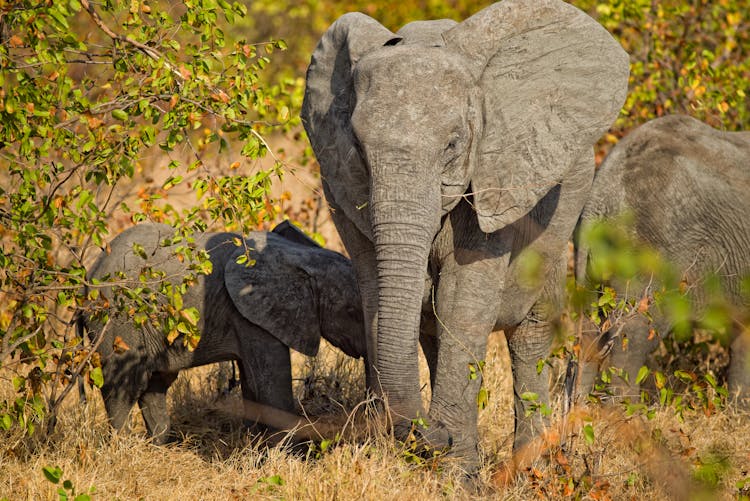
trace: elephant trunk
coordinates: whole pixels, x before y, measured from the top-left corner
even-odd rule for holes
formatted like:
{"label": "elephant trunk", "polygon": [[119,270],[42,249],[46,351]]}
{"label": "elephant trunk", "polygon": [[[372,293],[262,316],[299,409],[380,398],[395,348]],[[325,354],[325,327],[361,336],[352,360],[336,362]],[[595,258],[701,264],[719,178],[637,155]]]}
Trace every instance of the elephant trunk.
{"label": "elephant trunk", "polygon": [[372,195],[372,217],[378,276],[378,312],[375,363],[375,387],[387,398],[390,409],[396,422],[414,419],[419,415],[424,416],[419,389],[418,346],[420,317],[429,250],[438,227],[440,212],[439,186],[431,193],[414,194],[414,179],[404,179],[394,185],[392,173],[387,190],[381,189],[384,185],[374,180]]}

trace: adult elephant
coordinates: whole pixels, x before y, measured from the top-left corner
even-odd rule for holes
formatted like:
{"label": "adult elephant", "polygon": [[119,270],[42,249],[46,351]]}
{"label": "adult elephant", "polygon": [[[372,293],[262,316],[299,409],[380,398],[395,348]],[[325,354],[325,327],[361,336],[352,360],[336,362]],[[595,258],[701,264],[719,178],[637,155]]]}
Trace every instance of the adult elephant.
{"label": "adult elephant", "polygon": [[[620,226],[635,243],[656,251],[672,266],[691,303],[691,308],[699,319],[706,306],[720,297],[741,312],[750,310],[750,303],[743,293],[743,279],[750,277],[750,147],[750,131],[732,132],[717,130],[690,116],[674,115],[652,120],[630,133],[609,154],[597,172],[590,195],[581,215],[579,236],[587,233],[586,227],[601,221]],[[579,389],[583,396],[591,390],[601,362],[608,361],[610,366],[622,370],[627,377],[612,377],[612,389],[617,398],[638,398],[639,392],[636,375],[650,353],[658,347],[659,338],[648,334],[652,328],[664,335],[672,328],[671,320],[658,303],[649,310],[650,318],[640,315],[619,321],[599,338],[597,328],[585,329]],[[736,315],[729,330],[731,334],[728,386],[731,393],[750,407],[750,337]],[[668,286],[652,276],[637,276],[609,280],[618,298],[639,297]],[[576,245],[577,278],[582,284],[598,274],[596,262],[602,256],[581,236]],[[720,287],[713,291],[707,284],[713,276],[720,279]],[[597,359],[601,354],[607,352],[608,360]]]}
{"label": "adult elephant", "polygon": [[[527,441],[540,423],[538,412],[525,420],[529,392],[538,394],[538,404],[548,401],[547,372],[537,373],[537,362],[548,355],[551,334],[548,322],[563,273],[566,246],[584,202],[594,171],[592,146],[615,119],[625,98],[628,75],[628,56],[606,30],[580,10],[558,0],[504,0],[459,23],[447,20],[412,22],[394,34],[368,16],[356,12],[342,16],[324,34],[312,56],[301,117],[320,165],[325,194],[332,210],[334,222],[356,267],[368,335],[368,385],[386,397],[397,429],[403,436],[416,416],[426,417],[421,405],[418,369],[418,338],[422,343],[430,370],[432,394],[426,437],[434,446],[450,446],[471,464],[477,462],[477,395],[482,378],[474,377],[485,354],[487,336],[494,328],[504,328],[509,341],[514,381],[516,425],[515,448]],[[540,262],[542,280],[523,280],[523,270],[531,262]]]}

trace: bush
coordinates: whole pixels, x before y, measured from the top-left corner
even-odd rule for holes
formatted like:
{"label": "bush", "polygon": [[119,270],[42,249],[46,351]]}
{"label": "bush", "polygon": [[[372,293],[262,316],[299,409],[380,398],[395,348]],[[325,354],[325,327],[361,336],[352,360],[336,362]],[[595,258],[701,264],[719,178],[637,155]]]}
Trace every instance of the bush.
{"label": "bush", "polygon": [[[87,373],[93,383],[101,385],[101,373],[70,322],[75,310],[93,307],[99,297],[94,283],[87,298],[82,295],[87,266],[98,248],[105,249],[112,229],[144,220],[166,221],[176,227],[175,240],[184,241],[183,256],[195,259],[195,273],[210,273],[202,256],[190,256],[190,234],[213,223],[243,230],[251,229],[274,215],[269,190],[274,175],[281,173],[279,163],[270,169],[239,174],[269,150],[263,135],[276,123],[292,126],[285,90],[263,84],[259,78],[272,50],[285,48],[284,42],[270,40],[259,45],[241,38],[227,39],[222,28],[247,15],[245,5],[218,0],[188,0],[181,7],[135,0],[92,3],[88,0],[42,1],[9,1],[0,5],[0,187],[0,369],[11,376],[18,398],[0,404],[0,429],[19,425],[31,434],[49,410],[53,412],[79,372]],[[154,308],[164,308],[173,320],[166,331],[192,347],[197,342],[196,315],[181,308],[181,293],[187,282],[170,285],[154,270],[140,276],[144,286],[126,293],[122,309],[144,321],[153,319]],[[147,157],[157,158],[158,169],[168,174],[160,187],[139,189],[136,208],[128,205],[135,177]],[[179,188],[193,193],[193,203],[182,209],[169,203],[169,194]],[[207,168],[209,158],[219,165],[218,174]]]}

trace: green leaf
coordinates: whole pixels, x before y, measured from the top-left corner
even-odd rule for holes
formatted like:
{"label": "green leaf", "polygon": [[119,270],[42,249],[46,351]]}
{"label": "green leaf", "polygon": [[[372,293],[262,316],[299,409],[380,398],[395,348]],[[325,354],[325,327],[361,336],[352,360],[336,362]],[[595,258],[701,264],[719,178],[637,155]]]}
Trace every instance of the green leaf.
{"label": "green leaf", "polygon": [[280,475],[274,475],[272,476],[259,478],[258,482],[279,486],[282,486],[286,483]]}
{"label": "green leaf", "polygon": [[593,426],[590,424],[588,424],[583,427],[583,432],[586,443],[590,446],[594,444],[595,439]]}
{"label": "green leaf", "polygon": [[189,324],[193,326],[197,326],[200,318],[200,312],[194,307],[190,307],[192,308],[187,308],[180,311],[180,316],[186,320]]}
{"label": "green leaf", "polygon": [[56,467],[47,466],[42,468],[43,473],[47,480],[55,484],[59,482],[61,478],[63,473],[60,467]]}
{"label": "green leaf", "polygon": [[639,369],[635,382],[636,385],[640,385],[648,376],[650,373],[649,369],[645,366],[643,366]]}
{"label": "green leaf", "polygon": [[9,430],[11,427],[13,422],[11,416],[8,414],[3,414],[0,418],[0,427],[1,427],[5,430]]}
{"label": "green leaf", "polygon": [[489,391],[483,385],[480,389],[477,395],[477,408],[480,410],[484,410],[489,404]]}
{"label": "green leaf", "polygon": [[525,392],[521,394],[521,399],[525,401],[530,401],[534,402],[538,400],[540,396],[536,393],[532,392]]}
{"label": "green leaf", "polygon": [[102,370],[100,367],[95,367],[89,372],[89,376],[92,382],[96,387],[100,388],[103,386],[104,380]]}
{"label": "green leaf", "polygon": [[145,260],[147,259],[147,255],[145,249],[142,245],[138,243],[134,243],[132,246],[133,252],[140,257]]}
{"label": "green leaf", "polygon": [[126,111],[119,109],[114,109],[116,110],[112,110],[112,117],[118,120],[122,121],[126,121],[128,118],[128,114]]}

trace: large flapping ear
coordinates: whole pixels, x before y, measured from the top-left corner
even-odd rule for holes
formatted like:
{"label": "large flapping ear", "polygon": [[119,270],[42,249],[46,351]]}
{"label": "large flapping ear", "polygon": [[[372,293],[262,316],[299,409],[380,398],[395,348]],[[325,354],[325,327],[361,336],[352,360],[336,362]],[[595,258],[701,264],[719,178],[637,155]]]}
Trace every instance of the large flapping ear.
{"label": "large flapping ear", "polygon": [[236,259],[244,249],[238,249],[237,254],[227,261],[224,277],[226,288],[234,304],[243,317],[252,323],[262,328],[291,348],[308,356],[316,356],[319,346],[321,333],[320,328],[318,298],[314,291],[312,279],[303,268],[294,262],[294,257],[280,251],[269,244],[256,258],[255,265],[237,264]]}
{"label": "large flapping ear", "polygon": [[628,55],[605,29],[582,11],[559,0],[505,0],[486,8],[443,34],[447,46],[464,55],[484,95],[484,127],[472,184],[475,205],[481,230],[492,232],[513,222],[529,212],[548,191],[562,180],[565,174],[611,125],[618,115],[626,97],[629,68]]}
{"label": "large flapping ear", "polygon": [[362,56],[375,48],[397,42],[401,39],[373,19],[361,13],[348,13],[336,20],[324,34],[313,53],[307,73],[306,90],[301,114],[303,122],[321,169],[324,184],[335,205],[340,207],[364,235],[371,237],[368,202],[369,198],[369,187],[368,172],[355,146],[349,122],[354,104],[352,73],[354,67]]}

